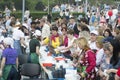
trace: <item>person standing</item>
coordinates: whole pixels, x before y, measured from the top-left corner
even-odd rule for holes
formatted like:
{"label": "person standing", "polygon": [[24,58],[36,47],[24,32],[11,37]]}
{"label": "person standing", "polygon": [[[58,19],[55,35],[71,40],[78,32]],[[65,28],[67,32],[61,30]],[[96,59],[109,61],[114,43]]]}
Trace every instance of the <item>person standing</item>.
{"label": "person standing", "polygon": [[29,47],[30,51],[30,57],[29,62],[39,64],[39,58],[40,54],[39,50],[40,48],[40,44],[39,40],[41,36],[41,32],[38,30],[37,29],[33,35],[33,38],[30,40],[29,45],[30,49]]}
{"label": "person standing", "polygon": [[5,16],[11,17],[10,16],[11,12],[12,11],[8,9],[10,8],[6,7],[4,13],[5,11]]}
{"label": "person standing", "polygon": [[30,12],[28,8],[27,8],[24,15],[25,16],[23,17],[28,19],[30,15]]}
{"label": "person standing", "polygon": [[8,37],[3,40],[5,49],[3,50],[2,57],[1,65],[0,70],[0,76],[5,80],[18,80],[18,74],[17,70],[18,66],[18,54],[16,50],[16,49],[13,48],[13,39]]}
{"label": "person standing", "polygon": [[50,26],[49,25],[45,23],[45,19],[43,19],[40,21],[40,25],[42,26],[42,35],[41,33],[42,40],[50,36]]}
{"label": "person standing", "polygon": [[24,31],[22,31],[22,28],[20,23],[18,22],[14,25],[13,26],[13,36],[12,36],[14,40],[14,48],[17,49],[17,53],[20,54],[24,54],[22,53],[21,44],[25,46],[26,48],[27,46],[24,39],[25,39]]}

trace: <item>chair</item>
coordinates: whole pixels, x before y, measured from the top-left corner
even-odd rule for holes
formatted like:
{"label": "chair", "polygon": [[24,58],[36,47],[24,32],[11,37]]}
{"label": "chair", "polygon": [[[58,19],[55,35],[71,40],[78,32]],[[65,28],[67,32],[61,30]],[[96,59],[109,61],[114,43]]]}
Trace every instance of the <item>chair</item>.
{"label": "chair", "polygon": [[22,55],[18,55],[18,61],[19,63],[18,68],[19,78],[21,78],[20,72],[21,74],[21,68],[22,64],[29,62],[28,61],[28,56],[30,55],[24,54],[20,54]]}
{"label": "chair", "polygon": [[26,76],[30,78],[22,78],[22,80],[43,80],[38,78],[40,74],[41,71],[40,66],[39,64],[30,63],[26,63],[22,65],[21,68],[21,74],[22,76]]}

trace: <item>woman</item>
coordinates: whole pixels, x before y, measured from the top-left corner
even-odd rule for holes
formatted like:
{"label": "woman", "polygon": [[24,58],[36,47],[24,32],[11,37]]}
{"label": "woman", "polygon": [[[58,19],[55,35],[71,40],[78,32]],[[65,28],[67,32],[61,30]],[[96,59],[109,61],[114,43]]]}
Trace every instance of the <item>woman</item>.
{"label": "woman", "polygon": [[105,55],[103,58],[103,60],[100,66],[99,72],[99,76],[103,79],[101,80],[108,80],[109,79],[109,75],[107,73],[108,71],[112,66],[110,62],[111,59],[113,54],[113,45],[112,47],[111,43],[107,42],[109,43],[105,43],[103,47],[103,48]]}
{"label": "woman", "polygon": [[58,27],[54,25],[53,25],[51,29],[51,33],[52,33],[50,36],[43,40],[43,44],[50,44],[48,45],[54,48],[54,49],[58,47],[62,44],[62,36],[58,34]]}
{"label": "woman", "polygon": [[106,71],[108,72],[107,73],[111,76],[109,76],[110,78],[108,79],[113,80],[114,79],[114,75],[115,75],[117,69],[119,69],[120,65],[120,48],[119,50],[120,46],[120,39],[117,39],[117,36],[111,43],[113,47],[113,54],[111,58],[110,63],[112,65],[110,69]]}
{"label": "woman", "polygon": [[79,37],[85,37],[89,42],[90,38],[90,30],[89,29],[85,24],[81,23],[80,24],[79,23],[77,27],[80,32],[79,33]]}
{"label": "woman", "polygon": [[90,49],[88,45],[88,40],[87,42],[86,38],[82,37],[78,39],[78,45],[81,50],[82,50],[79,56],[78,62],[76,63],[78,63],[77,67],[79,75],[80,73],[81,78],[85,79],[86,80],[96,80],[96,74],[95,70],[96,62],[96,57],[94,52]]}
{"label": "woman", "polygon": [[60,46],[61,45],[63,40],[62,41],[62,36],[58,34],[58,27],[54,26],[52,28],[52,36],[51,34],[49,43],[54,49]]}
{"label": "woman", "polygon": [[74,38],[74,31],[71,29],[70,28],[67,32],[68,41],[68,45],[63,49],[61,49],[65,51],[65,53],[63,55],[67,58],[71,59],[72,61],[72,59],[71,55],[73,51],[72,46],[73,48],[73,43],[76,38],[75,36]]}
{"label": "woman", "polygon": [[98,36],[96,40],[96,45],[99,49],[96,53],[96,65],[99,69],[99,67],[102,62],[104,55],[103,45],[103,41],[104,37],[102,36]]}
{"label": "woman", "polygon": [[43,44],[47,44],[49,47],[50,53],[54,54],[59,52],[56,50],[55,52],[54,49],[57,49],[61,44],[62,46],[63,40],[62,36],[58,34],[58,27],[56,26],[52,26],[51,30],[53,31],[51,31],[52,33],[49,38],[48,36],[43,42]]}
{"label": "woman", "polygon": [[33,35],[33,38],[30,40],[29,45],[30,49],[29,47],[30,51],[30,62],[33,63],[39,64],[39,60],[40,52],[39,53],[40,46],[39,37],[41,36],[41,32],[38,30],[37,29]]}
{"label": "woman", "polygon": [[105,36],[104,42],[111,42],[113,39],[114,38],[110,30],[111,29],[105,29],[104,33],[103,34],[104,38]]}
{"label": "woman", "polygon": [[63,42],[63,46],[67,47],[68,46],[68,42],[67,31],[67,27],[62,27],[61,31],[62,31]]}
{"label": "woman", "polygon": [[1,75],[4,80],[18,80],[18,74],[17,70],[18,66],[18,54],[16,50],[17,49],[12,48],[13,46],[13,39],[9,38],[6,38],[3,40],[5,48],[3,51],[1,64],[0,71],[0,77]]}

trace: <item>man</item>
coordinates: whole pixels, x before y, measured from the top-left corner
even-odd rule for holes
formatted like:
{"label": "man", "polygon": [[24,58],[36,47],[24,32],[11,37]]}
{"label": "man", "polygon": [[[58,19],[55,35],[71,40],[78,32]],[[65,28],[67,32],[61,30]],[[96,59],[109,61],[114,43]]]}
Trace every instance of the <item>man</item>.
{"label": "man", "polygon": [[41,19],[40,24],[41,27],[42,25],[42,36],[41,34],[42,40],[45,39],[45,38],[50,36],[50,26],[47,24],[46,24],[44,19]]}
{"label": "man", "polygon": [[77,25],[75,21],[74,17],[71,17],[69,21],[69,24],[71,24],[67,27],[74,30],[75,34],[75,35],[79,35],[79,31],[77,27]]}

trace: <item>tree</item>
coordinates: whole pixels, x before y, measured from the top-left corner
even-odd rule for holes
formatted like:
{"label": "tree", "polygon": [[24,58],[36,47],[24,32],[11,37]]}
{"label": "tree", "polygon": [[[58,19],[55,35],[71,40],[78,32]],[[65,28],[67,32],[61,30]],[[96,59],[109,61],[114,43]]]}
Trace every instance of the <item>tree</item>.
{"label": "tree", "polygon": [[39,10],[43,11],[45,8],[45,7],[41,1],[37,3],[35,7],[35,10]]}
{"label": "tree", "polygon": [[104,4],[114,4],[114,0],[88,0],[92,6],[93,5]]}

